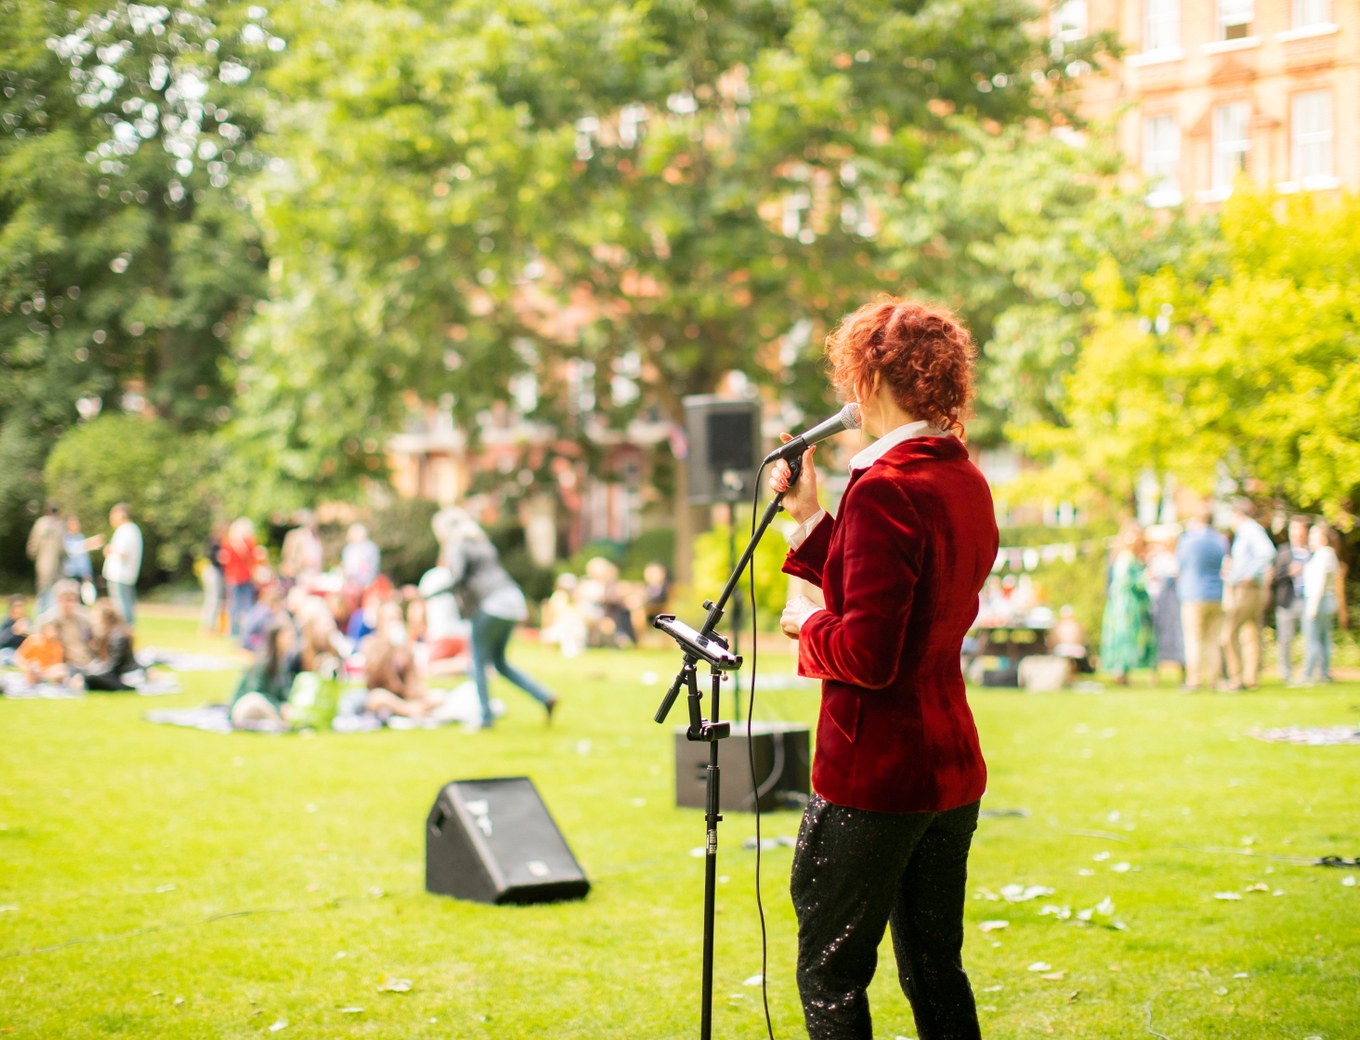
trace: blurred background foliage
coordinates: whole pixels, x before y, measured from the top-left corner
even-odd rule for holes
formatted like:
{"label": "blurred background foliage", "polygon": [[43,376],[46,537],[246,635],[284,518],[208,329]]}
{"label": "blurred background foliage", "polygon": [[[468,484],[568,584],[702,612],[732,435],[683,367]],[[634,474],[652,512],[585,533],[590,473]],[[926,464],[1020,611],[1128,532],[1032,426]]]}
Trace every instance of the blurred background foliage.
{"label": "blurred background foliage", "polygon": [[[16,549],[49,489],[93,503],[140,497],[155,512],[156,564],[173,572],[219,517],[272,515],[338,498],[384,508],[366,489],[385,474],[384,441],[404,423],[412,401],[446,400],[475,440],[485,410],[501,401],[555,427],[593,465],[592,430],[641,418],[678,420],[683,395],[710,391],[733,369],[782,402],[790,426],[829,407],[820,342],[842,314],[881,290],[926,296],[957,308],[982,347],[976,446],[1016,439],[1044,468],[1039,481],[1108,514],[1124,509],[1140,470],[1184,471],[1188,482],[1224,467],[1260,490],[1347,521],[1356,477],[1354,355],[1355,202],[1340,220],[1245,195],[1218,219],[1144,207],[1142,186],[1097,126],[1088,134],[1073,109],[1074,87],[1118,47],[1105,35],[1062,45],[1039,34],[1036,7],[1013,0],[655,0],[284,1],[268,7],[202,0],[162,7],[0,0],[0,569],[23,569]],[[110,412],[153,417],[117,451],[169,461],[161,483],[202,496],[182,513],[134,466],[97,454]],[[394,532],[420,528],[413,516],[389,517]],[[664,490],[684,496],[682,466]]]}

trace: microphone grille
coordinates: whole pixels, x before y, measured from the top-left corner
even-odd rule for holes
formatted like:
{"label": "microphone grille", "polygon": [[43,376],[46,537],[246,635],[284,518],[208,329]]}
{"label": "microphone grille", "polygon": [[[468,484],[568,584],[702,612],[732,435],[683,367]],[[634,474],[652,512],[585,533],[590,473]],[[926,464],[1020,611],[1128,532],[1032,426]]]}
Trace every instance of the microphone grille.
{"label": "microphone grille", "polygon": [[840,416],[844,424],[847,429],[861,429],[860,406],[857,402],[850,402],[845,405],[842,410]]}

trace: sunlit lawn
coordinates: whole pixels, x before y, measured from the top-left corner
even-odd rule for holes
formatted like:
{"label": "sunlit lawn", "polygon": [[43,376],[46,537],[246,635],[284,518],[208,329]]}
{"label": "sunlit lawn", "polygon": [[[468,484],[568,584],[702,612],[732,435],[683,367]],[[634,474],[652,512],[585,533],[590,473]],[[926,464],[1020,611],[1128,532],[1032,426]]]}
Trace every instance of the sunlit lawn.
{"label": "sunlit lawn", "polygon": [[[221,736],[146,724],[142,711],[223,698],[235,677],[226,673],[187,674],[182,697],[98,696],[67,702],[0,702],[0,1032],[25,1037],[242,1037],[325,1037],[676,1037],[697,1035],[701,880],[701,812],[673,808],[672,732],[650,722],[661,688],[641,686],[640,674],[673,670],[673,654],[594,652],[572,663],[524,644],[514,654],[566,696],[556,725],[545,730],[538,707],[508,688],[509,717],[492,733],[438,731],[304,737]],[[1043,885],[1055,892],[1023,903],[969,899],[966,957],[988,1036],[1136,1037],[1154,1030],[1169,1037],[1342,1038],[1360,1034],[1360,887],[1341,884],[1351,872],[1295,864],[1284,858],[1360,852],[1360,746],[1309,748],[1260,743],[1245,734],[1253,726],[1355,722],[1360,686],[1189,697],[1167,689],[1084,695],[974,691],[973,700],[992,774],[984,808],[1026,808],[1031,815],[983,820],[973,851],[971,889]],[[584,903],[503,909],[460,903],[423,892],[423,818],[440,785],[452,778],[526,774],[534,779],[596,887]],[[729,815],[721,830],[717,1035],[761,1037],[759,990],[743,982],[760,970],[752,854],[739,846],[754,830],[752,817]],[[786,888],[790,849],[765,854],[775,1036],[803,1036],[794,978],[795,927]],[[916,1036],[885,945],[872,996],[879,1037]],[[147,618],[142,642],[224,651],[195,637],[190,619]],[[801,691],[762,695],[760,714],[811,721],[817,696]],[[1126,930],[1074,920],[1108,896]],[[796,814],[766,817],[767,835],[795,834]],[[380,992],[385,976],[413,980],[409,993]],[[1044,905],[1072,908],[1072,921],[1039,914]],[[765,667],[788,670],[790,661],[766,656]],[[980,922],[1001,920],[1009,927],[982,933]]]}

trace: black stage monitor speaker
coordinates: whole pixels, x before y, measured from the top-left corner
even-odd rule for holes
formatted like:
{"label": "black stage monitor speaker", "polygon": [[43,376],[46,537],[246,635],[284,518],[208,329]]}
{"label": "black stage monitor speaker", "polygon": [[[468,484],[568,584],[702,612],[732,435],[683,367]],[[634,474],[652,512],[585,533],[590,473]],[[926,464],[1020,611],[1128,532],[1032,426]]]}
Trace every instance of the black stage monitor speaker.
{"label": "black stage monitor speaker", "polygon": [[[710,395],[686,396],[684,403],[686,413],[688,496],[690,504],[709,504],[717,502],[748,501],[753,493],[752,485],[761,456],[761,410],[759,401],[737,400]],[[724,479],[734,475],[735,481]]]}
{"label": "black stage monitor speaker", "polygon": [[428,892],[488,903],[531,903],[583,898],[591,887],[529,777],[452,781],[441,790],[426,820],[426,887]]}
{"label": "black stage monitor speaker", "polygon": [[[753,721],[752,727],[761,811],[805,807],[810,793],[810,734],[806,725]],[[735,723],[730,737],[718,742],[721,773],[720,812],[753,812],[755,806],[745,724]],[[710,746],[705,742],[693,742],[686,739],[684,726],[675,730],[676,764],[676,805],[691,807],[705,807],[705,782]]]}

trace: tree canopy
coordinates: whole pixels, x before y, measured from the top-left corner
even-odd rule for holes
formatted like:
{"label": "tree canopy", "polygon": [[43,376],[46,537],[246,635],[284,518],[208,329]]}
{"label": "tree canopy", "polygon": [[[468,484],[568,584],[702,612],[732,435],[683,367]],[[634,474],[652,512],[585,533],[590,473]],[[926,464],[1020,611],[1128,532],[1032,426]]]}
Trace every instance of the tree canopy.
{"label": "tree canopy", "polygon": [[1093,329],[1068,380],[1065,424],[1037,422],[1016,428],[1018,443],[1053,466],[1034,483],[1076,498],[1103,495],[1117,502],[1131,502],[1138,475],[1147,470],[1170,474],[1183,484],[1207,494],[1224,478],[1254,495],[1282,498],[1295,507],[1323,511],[1347,530],[1353,524],[1360,477],[1360,197],[1321,200],[1307,194],[1280,198],[1240,185],[1221,213],[1221,240],[1176,267],[1169,266],[1127,285],[1111,260],[1102,264],[1090,281],[1098,306]]}

